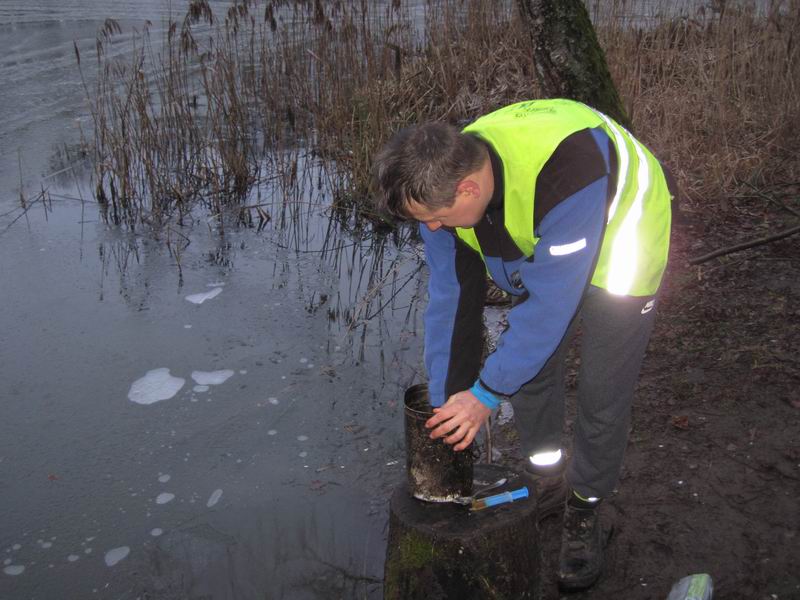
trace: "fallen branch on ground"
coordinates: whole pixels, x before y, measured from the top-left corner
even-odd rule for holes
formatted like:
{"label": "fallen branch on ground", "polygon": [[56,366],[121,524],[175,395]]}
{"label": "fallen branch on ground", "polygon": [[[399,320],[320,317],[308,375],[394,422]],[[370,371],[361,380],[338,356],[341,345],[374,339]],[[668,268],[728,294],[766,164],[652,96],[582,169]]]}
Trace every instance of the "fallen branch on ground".
{"label": "fallen branch on ground", "polygon": [[689,264],[694,265],[700,264],[716,257],[733,253],[742,250],[773,242],[800,232],[800,225],[795,226],[773,235],[753,240],[732,246],[720,249],[701,256],[689,259]]}

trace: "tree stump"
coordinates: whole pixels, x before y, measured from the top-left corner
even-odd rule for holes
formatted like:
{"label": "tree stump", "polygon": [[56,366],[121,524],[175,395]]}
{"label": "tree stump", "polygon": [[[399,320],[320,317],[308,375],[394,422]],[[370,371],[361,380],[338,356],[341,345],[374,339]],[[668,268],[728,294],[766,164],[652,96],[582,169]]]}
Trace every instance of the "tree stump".
{"label": "tree stump", "polygon": [[[539,599],[540,544],[535,502],[532,497],[516,502],[471,513],[467,507],[451,503],[426,503],[412,497],[406,482],[395,490],[390,502],[390,526],[384,577],[384,600],[438,600]],[[515,471],[495,465],[475,465],[476,488],[483,482],[493,482],[504,476],[509,480],[503,487],[492,491],[489,495],[522,487],[525,483]]]}

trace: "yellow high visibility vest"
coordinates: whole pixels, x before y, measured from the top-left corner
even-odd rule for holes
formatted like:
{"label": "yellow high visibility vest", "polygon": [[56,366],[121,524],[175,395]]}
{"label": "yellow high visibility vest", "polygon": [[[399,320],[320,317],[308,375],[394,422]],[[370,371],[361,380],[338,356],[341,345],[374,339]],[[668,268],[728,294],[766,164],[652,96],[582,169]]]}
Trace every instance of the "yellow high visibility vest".
{"label": "yellow high visibility vest", "polygon": [[[534,209],[536,180],[543,167],[562,141],[570,135],[584,129],[601,127],[608,135],[616,151],[618,164],[617,187],[607,213],[607,225],[591,283],[619,295],[644,296],[654,295],[659,286],[667,260],[671,219],[671,197],[662,168],[650,151],[621,126],[605,115],[579,102],[556,99],[527,101],[507,106],[480,118],[465,128],[463,132],[475,135],[490,145],[501,159],[503,166],[505,228],[522,253],[528,257],[532,256],[538,239],[534,235]],[[457,236],[483,256],[473,228],[456,228]]]}

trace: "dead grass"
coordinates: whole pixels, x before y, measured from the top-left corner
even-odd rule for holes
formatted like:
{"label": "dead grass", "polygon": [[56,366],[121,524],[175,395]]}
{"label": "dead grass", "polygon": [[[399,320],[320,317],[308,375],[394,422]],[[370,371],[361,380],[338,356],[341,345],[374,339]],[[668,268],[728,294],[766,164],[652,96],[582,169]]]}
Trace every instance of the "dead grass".
{"label": "dead grass", "polygon": [[[206,0],[193,0],[185,19],[171,23],[162,39],[152,39],[149,26],[136,34],[133,55],[117,53],[118,24],[110,20],[98,35],[97,86],[87,91],[94,120],[94,179],[97,199],[107,210],[108,221],[129,225],[182,217],[198,202],[217,212],[241,202],[264,179],[276,180],[288,199],[310,158],[322,159],[334,206],[369,210],[369,169],[374,151],[399,127],[422,120],[441,119],[460,124],[504,104],[541,95],[535,88],[529,35],[516,15],[516,3],[487,0],[427,0],[422,18],[402,3],[242,0],[223,15],[215,15]],[[800,128],[799,57],[800,0],[774,1],[766,16],[727,2],[690,14],[662,16],[643,22],[622,17],[643,12],[641,0],[589,3],[613,74],[638,134],[673,170],[684,188],[688,210],[701,210],[706,203],[735,194],[743,183],[800,182],[800,164],[791,148]]]}

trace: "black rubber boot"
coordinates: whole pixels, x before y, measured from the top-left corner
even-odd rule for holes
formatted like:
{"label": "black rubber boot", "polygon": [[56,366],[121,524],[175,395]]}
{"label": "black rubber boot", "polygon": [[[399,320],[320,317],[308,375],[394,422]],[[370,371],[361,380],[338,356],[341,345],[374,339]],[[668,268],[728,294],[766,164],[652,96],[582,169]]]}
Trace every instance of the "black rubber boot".
{"label": "black rubber boot", "polygon": [[588,588],[596,582],[601,573],[603,562],[603,534],[596,505],[592,507],[576,498],[570,498],[565,507],[559,563],[558,578],[559,588],[563,591],[578,591]]}
{"label": "black rubber boot", "polygon": [[544,472],[536,473],[526,467],[524,477],[537,504],[537,517],[540,522],[552,516],[556,516],[563,511],[569,489],[565,476],[563,465],[557,469],[543,470]]}

